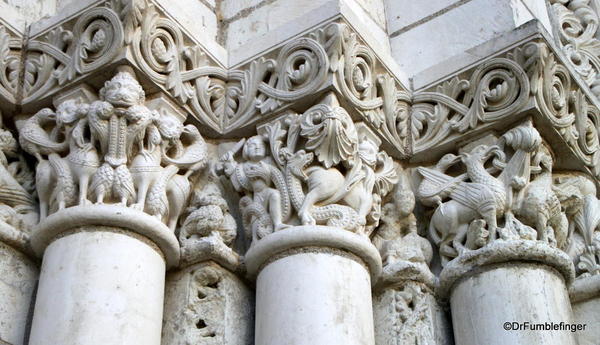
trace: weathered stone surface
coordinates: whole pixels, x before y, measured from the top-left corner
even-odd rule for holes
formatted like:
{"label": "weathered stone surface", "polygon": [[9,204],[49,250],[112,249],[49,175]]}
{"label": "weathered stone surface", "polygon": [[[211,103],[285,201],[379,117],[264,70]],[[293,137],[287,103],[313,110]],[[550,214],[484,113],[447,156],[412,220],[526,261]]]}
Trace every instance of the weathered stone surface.
{"label": "weathered stone surface", "polygon": [[[327,344],[407,345],[556,344],[593,343],[598,337],[597,283],[600,272],[600,52],[598,3],[590,0],[299,0],[47,0],[6,0],[0,3],[0,172],[0,293],[0,341],[12,344],[179,344],[238,345]],[[587,331],[551,333],[502,330],[502,321],[546,321],[587,323]],[[37,263],[35,256],[44,258],[35,310],[29,309]],[[453,315],[454,336],[445,315]],[[32,332],[26,320],[33,313]]]}
{"label": "weathered stone surface", "polygon": [[31,311],[33,307],[34,299],[33,299],[39,273],[36,263],[26,256],[13,248],[5,244],[0,242],[0,342],[15,345],[24,345],[28,336]]}
{"label": "weathered stone surface", "polygon": [[188,344],[211,345],[253,345],[254,318],[254,296],[252,292],[240,279],[230,272],[216,264],[209,262],[205,262],[189,266],[179,271],[168,274],[166,283],[165,300],[165,308],[162,332],[162,345],[184,345]]}

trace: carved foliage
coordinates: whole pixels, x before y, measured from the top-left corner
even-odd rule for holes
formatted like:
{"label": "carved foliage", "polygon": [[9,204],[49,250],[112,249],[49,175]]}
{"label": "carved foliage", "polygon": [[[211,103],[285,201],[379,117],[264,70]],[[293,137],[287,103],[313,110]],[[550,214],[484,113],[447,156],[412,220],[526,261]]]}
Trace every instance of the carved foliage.
{"label": "carved foliage", "polygon": [[0,24],[0,95],[5,99],[12,103],[16,103],[16,97],[19,84],[19,75],[21,60],[21,38],[13,34],[4,26]]}
{"label": "carved foliage", "polygon": [[482,124],[501,120],[518,112],[527,102],[529,98],[529,81],[524,71],[515,61],[505,58],[493,58],[478,66],[468,79],[455,77],[437,86],[435,91],[424,91],[415,93],[413,97],[411,126],[413,138],[413,152],[421,152],[435,146],[457,134],[461,134]]}
{"label": "carved foliage", "polygon": [[600,42],[597,38],[599,19],[598,15],[591,5],[591,0],[551,0],[552,9],[557,21],[558,35],[558,40],[561,46],[563,52],[571,62],[576,71],[580,74],[596,96],[600,96]]}
{"label": "carved foliage", "polygon": [[23,102],[26,103],[41,97],[48,93],[55,85],[62,86],[84,74],[95,71],[111,62],[123,45],[124,33],[120,17],[110,7],[95,7],[82,12],[76,19],[70,20],[40,35],[29,40],[26,47],[27,53],[24,69]]}
{"label": "carved foliage", "polygon": [[153,215],[166,222],[171,229],[175,228],[179,215],[185,206],[191,189],[189,178],[206,164],[206,144],[195,126],[190,125],[184,126],[174,112],[152,110],[144,105],[145,99],[144,91],[129,68],[122,68],[99,92],[99,100],[92,100],[96,96],[76,97],[72,96],[62,101],[55,111],[46,107],[20,124],[20,143],[24,150],[35,156],[38,161],[36,178],[41,217],[66,207],[88,204],[92,198],[96,203],[117,202],[124,206],[130,206]]}
{"label": "carved foliage", "polygon": [[572,79],[568,71],[563,65],[559,64],[556,58],[545,44],[532,42],[514,50],[510,56],[525,67],[530,80],[532,94],[541,110],[543,115],[547,118],[577,156],[596,176],[600,175],[600,113],[597,107],[577,85]]}

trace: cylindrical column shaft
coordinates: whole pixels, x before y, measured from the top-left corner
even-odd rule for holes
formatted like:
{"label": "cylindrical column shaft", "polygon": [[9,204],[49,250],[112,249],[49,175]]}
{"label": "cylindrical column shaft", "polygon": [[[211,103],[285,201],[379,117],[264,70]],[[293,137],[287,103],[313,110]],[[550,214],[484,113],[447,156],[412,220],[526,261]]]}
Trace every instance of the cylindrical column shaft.
{"label": "cylindrical column shaft", "polygon": [[576,333],[579,345],[593,345],[597,344],[600,337],[600,328],[596,326],[600,324],[600,274],[586,277],[579,277],[572,285],[570,291],[570,297],[573,310],[574,319],[575,323],[581,325],[582,329],[578,329]]}
{"label": "cylindrical column shaft", "polygon": [[36,264],[30,259],[19,251],[1,242],[0,243],[0,344],[4,344],[19,345],[26,344],[27,328],[29,315],[31,311],[32,299],[38,276],[38,269]]}
{"label": "cylindrical column shaft", "polygon": [[441,272],[438,295],[450,301],[455,343],[463,345],[532,345],[576,345],[577,342],[571,328],[573,317],[566,286],[573,279],[574,271],[572,262],[566,253],[538,241],[520,240],[503,241],[498,240],[480,249],[466,252],[448,263]]}
{"label": "cylindrical column shaft", "polygon": [[[569,300],[564,281],[554,269],[545,266],[522,263],[496,267],[468,277],[458,282],[451,295],[451,307],[455,340],[458,345],[502,345],[506,344],[523,345],[537,344],[542,345],[576,345],[574,333],[567,329],[560,330],[546,329],[548,327],[560,327],[573,322]],[[543,329],[531,330],[537,327],[543,327]]]}
{"label": "cylindrical column shaft", "polygon": [[256,326],[255,343],[263,345],[374,345],[372,301],[371,296],[371,278],[381,273],[381,260],[378,252],[366,237],[336,228],[321,226],[298,226],[273,233],[254,244],[247,253],[246,260],[248,271],[251,276],[257,276],[256,291]]}
{"label": "cylindrical column shaft", "polygon": [[306,253],[298,253],[283,257],[267,264],[257,277],[256,343],[266,345],[292,344],[297,345],[335,344],[344,345],[367,345],[374,344],[374,339],[371,294],[371,285],[368,271],[363,264],[344,255],[324,250],[324,252]]}
{"label": "cylindrical column shaft", "polygon": [[95,345],[120,344],[159,345],[161,332],[165,270],[165,261],[157,247],[139,235],[128,233],[107,227],[92,227],[61,237],[50,244],[45,250],[30,339],[30,345]]}

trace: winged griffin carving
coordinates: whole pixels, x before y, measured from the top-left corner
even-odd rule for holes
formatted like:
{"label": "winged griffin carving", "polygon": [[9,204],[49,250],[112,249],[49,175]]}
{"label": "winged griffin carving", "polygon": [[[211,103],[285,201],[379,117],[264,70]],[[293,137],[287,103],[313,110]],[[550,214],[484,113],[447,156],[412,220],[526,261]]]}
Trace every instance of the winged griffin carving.
{"label": "winged griffin carving", "polygon": [[[417,196],[424,205],[435,207],[429,226],[430,236],[440,248],[440,254],[444,263],[468,250],[477,249],[495,240],[526,239],[542,241],[563,249],[566,245],[569,222],[562,210],[559,198],[553,191],[552,168],[552,156],[532,124],[528,122],[508,131],[497,140],[495,144],[480,144],[457,155],[450,153],[442,157],[433,168],[421,167],[416,169],[423,178],[417,190]],[[462,163],[464,173],[452,175],[446,172],[450,169],[457,170],[457,163]]]}

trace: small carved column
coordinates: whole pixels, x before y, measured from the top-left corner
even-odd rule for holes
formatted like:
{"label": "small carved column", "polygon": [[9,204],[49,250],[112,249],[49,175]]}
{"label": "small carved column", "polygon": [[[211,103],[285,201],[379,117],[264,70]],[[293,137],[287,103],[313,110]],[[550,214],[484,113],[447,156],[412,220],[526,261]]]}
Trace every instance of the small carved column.
{"label": "small carved column", "polygon": [[[268,345],[294,344],[299,345],[317,344],[374,345],[374,338],[371,287],[376,281],[381,271],[381,257],[368,237],[379,221],[381,199],[387,194],[397,178],[392,159],[379,149],[380,139],[362,123],[354,123],[348,113],[340,106],[334,94],[330,93],[322,101],[302,114],[288,113],[273,122],[258,128],[259,135],[239,142],[221,158],[223,173],[229,177],[234,188],[244,194],[239,203],[244,226],[252,243],[244,258],[249,276],[256,279],[256,313],[255,344]],[[241,149],[241,161],[234,158]]]}
{"label": "small carved column", "polygon": [[130,68],[122,66],[116,75],[103,86],[97,98],[93,90],[83,86],[55,99],[56,110],[44,109],[18,124],[21,147],[37,158],[36,178],[41,218],[33,233],[31,242],[34,250],[43,260],[29,344],[33,345],[68,344],[138,344],[159,345],[161,341],[165,270],[179,264],[180,250],[174,231],[179,216],[190,196],[192,175],[206,163],[206,144],[194,126],[183,126],[183,114],[161,98],[146,101],[144,91]]}
{"label": "small carved column", "polygon": [[[529,121],[508,131],[498,139],[490,136],[461,148],[459,155],[449,154],[441,158],[436,167],[416,169],[423,178],[416,195],[424,205],[438,205],[430,218],[429,233],[438,246],[443,268],[439,278],[438,296],[450,302],[456,345],[499,345],[510,344],[577,345],[574,333],[563,326],[572,324],[573,317],[567,289],[574,277],[573,263],[564,250],[568,234],[567,216],[562,212],[559,196],[554,193],[552,171],[553,161],[549,150],[542,142],[540,135]],[[460,163],[464,168],[453,168],[455,176],[445,173],[452,166]],[[531,330],[535,327],[551,327],[552,330]]]}
{"label": "small carved column", "polygon": [[417,233],[416,219],[413,213],[415,198],[405,175],[402,177],[393,194],[393,198],[383,206],[380,226],[373,237],[373,242],[381,254],[383,265],[383,272],[373,291],[375,330],[376,345],[407,345],[418,344],[441,345],[452,344],[452,332],[444,311],[438,303],[433,293],[436,282],[436,278],[429,268],[433,252],[431,244]]}
{"label": "small carved column", "polygon": [[179,239],[181,246],[181,260],[180,269],[167,275],[162,343],[166,345],[183,344],[212,345],[253,345],[253,328],[254,324],[253,293],[236,274],[241,271],[239,255],[232,249],[236,241],[237,225],[222,194],[218,183],[210,181],[202,188],[194,191],[188,212],[179,231]]}
{"label": "small carved column", "polygon": [[0,122],[0,269],[0,343],[4,344],[19,345],[26,344],[30,314],[33,303],[32,299],[39,273],[38,264],[31,258],[35,257],[29,245],[30,232],[38,217],[33,196],[34,179],[33,172],[29,170],[15,138]]}

